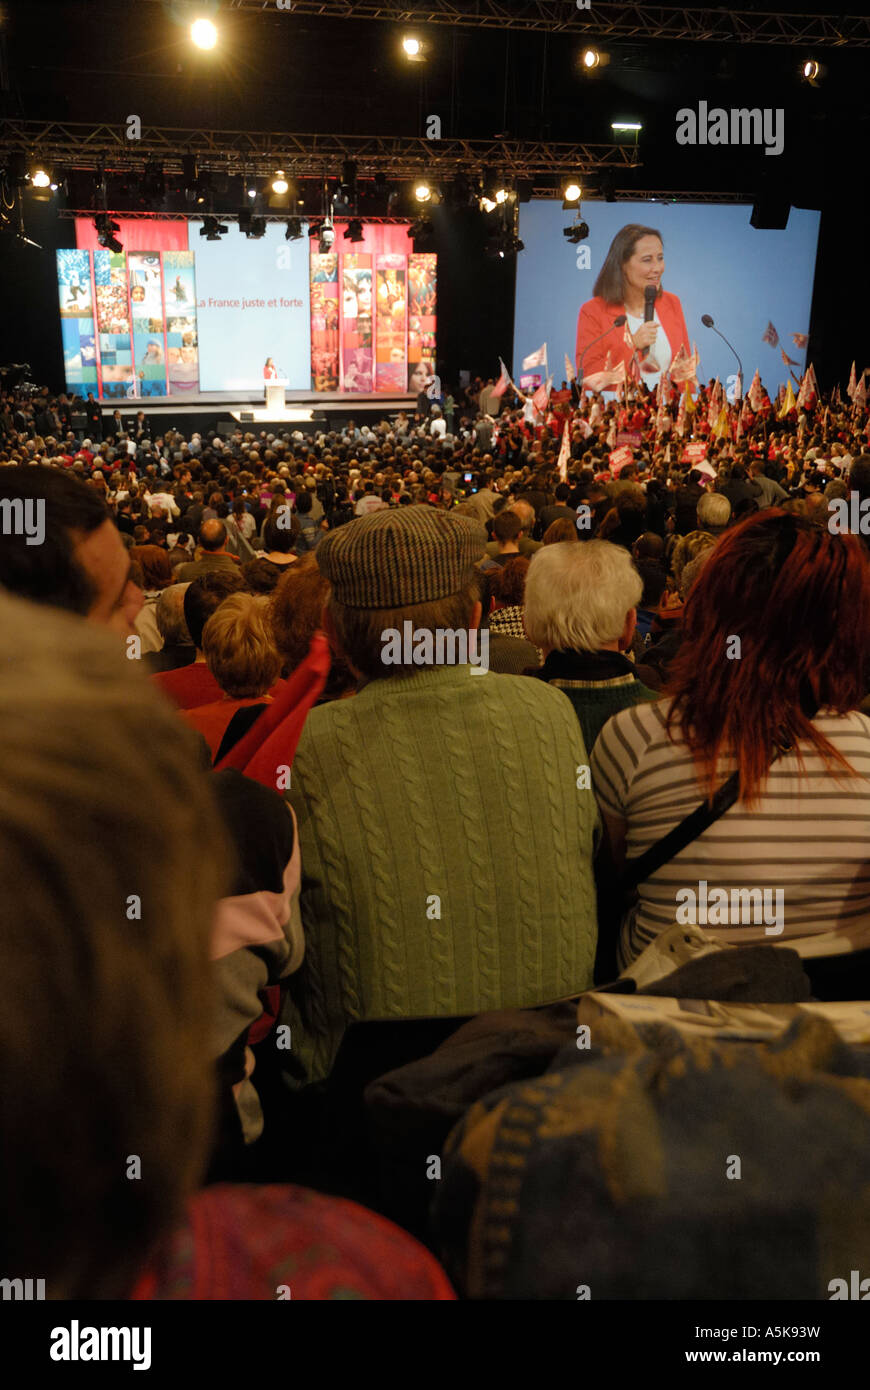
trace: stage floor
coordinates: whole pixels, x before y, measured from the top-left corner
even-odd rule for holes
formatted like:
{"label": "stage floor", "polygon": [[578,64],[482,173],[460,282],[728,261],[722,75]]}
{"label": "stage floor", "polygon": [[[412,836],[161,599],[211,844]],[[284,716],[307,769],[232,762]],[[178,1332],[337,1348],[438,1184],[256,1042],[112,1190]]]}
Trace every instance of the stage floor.
{"label": "stage floor", "polygon": [[371,413],[388,414],[402,409],[414,410],[417,398],[408,394],[391,395],[384,393],[349,396],[343,393],[287,392],[285,412],[268,410],[262,394],[254,397],[230,396],[224,393],[200,393],[192,396],[143,398],[135,400],[101,403],[104,411],[120,408],[123,415],[142,409],[148,416],[162,414],[183,415],[188,414],[231,415],[237,419],[239,412],[253,412],[255,419],[302,421],[337,413],[351,417]]}

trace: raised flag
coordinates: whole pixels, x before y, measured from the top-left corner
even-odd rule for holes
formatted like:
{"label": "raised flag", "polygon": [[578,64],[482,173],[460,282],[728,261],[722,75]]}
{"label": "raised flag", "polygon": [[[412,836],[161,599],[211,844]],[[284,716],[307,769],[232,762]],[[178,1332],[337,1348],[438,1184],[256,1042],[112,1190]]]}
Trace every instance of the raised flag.
{"label": "raised flag", "polygon": [[565,355],[565,364],[566,380],[570,383],[576,379],[576,370],[567,352]]}
{"label": "raised flag", "polygon": [[778,419],[783,419],[792,411],[796,409],[796,400],[790,379],[786,386],[785,396],[782,405],[778,414]]}
{"label": "raised flag", "polygon": [[805,350],[808,344],[808,334],[794,333],[791,335],[793,344],[800,350]]}
{"label": "raised flag", "polygon": [[727,438],[730,434],[730,427],[727,408],[723,403],[713,430],[714,435],[718,438]]}
{"label": "raised flag", "polygon": [[509,373],[502,359],[499,358],[501,369],[501,373],[499,379],[491,393],[494,396],[501,397],[512,383]]}
{"label": "raised flag", "polygon": [[763,399],[762,390],[762,385],[758,368],[756,368],[748,393],[748,400],[751,408],[755,413],[760,408]]}
{"label": "raised flag", "polygon": [[544,412],[548,404],[550,388],[552,383],[552,377],[549,377],[546,382],[542,383],[536,390],[531,398],[532,403],[540,414]]}
{"label": "raised flag", "polygon": [[611,368],[606,364],[604,369],[584,379],[584,388],[593,391],[601,391],[624,386],[626,379],[626,369],[624,361]]}
{"label": "raised flag", "polygon": [[671,381],[678,384],[691,381],[697,382],[697,370],[699,363],[699,356],[696,344],[693,342],[692,346],[693,350],[691,357],[686,353],[685,348],[681,345],[677,355],[672,362],[669,369]]}
{"label": "raised flag", "polygon": [[566,420],[563,431],[559,455],[557,465],[557,469],[561,483],[567,482],[568,470],[568,463],[571,451],[569,433],[569,422]]}
{"label": "raised flag", "polygon": [[719,380],[717,376],[709,396],[708,413],[708,425],[712,431],[715,427],[719,413]]}
{"label": "raised flag", "polygon": [[788,356],[784,348],[781,348],[781,355],[783,364],[790,367],[792,366],[799,365],[797,361]]}
{"label": "raised flag", "polygon": [[849,381],[846,391],[850,399],[854,400],[856,389],[856,365],[853,359]]}
{"label": "raised flag", "polygon": [[858,380],[855,390],[853,400],[853,405],[862,409],[866,406],[867,400],[867,394],[865,384],[865,380],[866,368]]}
{"label": "raised flag", "polygon": [[802,409],[813,409],[818,398],[818,388],[812,363],[810,364],[804,374],[797,399],[798,406]]}
{"label": "raised flag", "polygon": [[762,340],[770,345],[774,348],[779,345],[779,336],[773,324],[769,321],[766,329],[762,336]]}
{"label": "raised flag", "polygon": [[547,346],[545,342],[540,349],[524,358],[522,362],[522,369],[525,371],[544,365],[547,359]]}

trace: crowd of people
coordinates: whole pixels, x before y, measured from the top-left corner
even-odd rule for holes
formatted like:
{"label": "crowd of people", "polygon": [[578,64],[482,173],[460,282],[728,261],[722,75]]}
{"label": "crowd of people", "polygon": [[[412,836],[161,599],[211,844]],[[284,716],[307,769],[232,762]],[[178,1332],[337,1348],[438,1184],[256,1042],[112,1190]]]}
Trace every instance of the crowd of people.
{"label": "crowd of people", "polygon": [[[862,391],[728,401],[717,382],[607,398],[565,382],[540,411],[511,388],[478,379],[448,399],[313,435],[162,431],[142,410],[128,416],[50,393],[0,393],[0,584],[3,608],[0,719],[6,794],[0,818],[4,1047],[5,1265],[16,1270],[34,1264],[27,1195],[51,1209],[37,1237],[54,1296],[100,1297],[320,1297],[544,1296],[530,1233],[555,1244],[552,1272],[584,1201],[555,1153],[560,1134],[607,1130],[605,1196],[589,1182],[589,1231],[609,1202],[665,1199],[638,1176],[649,1158],[642,1127],[613,1130],[604,1090],[620,1057],[654,1047],[624,1021],[603,1025],[587,1059],[578,1057],[577,1001],[595,989],[785,1005],[870,998],[870,536],[831,523],[834,501],[870,501],[870,417]],[[834,1089],[822,1129],[841,1136],[841,1173],[858,1151],[870,1081],[840,1057],[854,1088]],[[796,1215],[762,1204],[774,1250],[850,1205],[834,1174]],[[638,1296],[644,1285],[615,1229],[583,1269],[603,1296]],[[703,883],[706,896],[777,892],[779,916],[680,916],[676,906]],[[702,1220],[680,1236],[697,1272],[654,1296],[707,1297]],[[522,1162],[538,1162],[522,1190],[510,1181],[511,1143],[540,1103]],[[821,1269],[800,1264],[777,1297],[825,1297]],[[798,1142],[779,1154],[783,1191],[808,1156]],[[737,1088],[711,1092],[717,1122],[740,1109]],[[729,1296],[772,1296],[748,1267]],[[790,1072],[758,1056],[766,1087],[787,1086]],[[820,1087],[830,1059],[817,1035],[812,1084]],[[714,1121],[691,1151],[702,1168]],[[408,635],[386,662],[386,633]],[[563,1297],[585,1280],[567,1268]]]}

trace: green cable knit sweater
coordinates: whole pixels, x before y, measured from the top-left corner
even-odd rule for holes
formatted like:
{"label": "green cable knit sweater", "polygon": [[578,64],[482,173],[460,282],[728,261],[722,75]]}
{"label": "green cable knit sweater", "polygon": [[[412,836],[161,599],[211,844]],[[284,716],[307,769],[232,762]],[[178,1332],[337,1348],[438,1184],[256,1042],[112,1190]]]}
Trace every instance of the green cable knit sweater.
{"label": "green cable knit sweater", "polygon": [[562,693],[528,677],[472,673],[469,666],[435,668],[370,683],[356,697],[312,709],[298,745],[287,796],[297,816],[302,862],[301,908],[306,941],[306,962],[291,982],[280,1021],[291,1026],[291,1050],[281,1053],[291,1086],[327,1077],[345,1029],[350,1021],[460,1015],[550,1001],[590,987],[597,931],[592,859],[600,822],[593,794],[577,771],[588,759],[572,704]]}

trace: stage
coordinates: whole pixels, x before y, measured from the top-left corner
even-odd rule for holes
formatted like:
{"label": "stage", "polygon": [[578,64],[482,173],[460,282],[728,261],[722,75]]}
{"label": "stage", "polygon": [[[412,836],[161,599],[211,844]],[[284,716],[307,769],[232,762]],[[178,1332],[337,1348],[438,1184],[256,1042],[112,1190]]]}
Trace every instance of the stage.
{"label": "stage", "polygon": [[[194,431],[204,435],[214,430],[226,438],[238,429],[245,433],[291,434],[298,431],[308,435],[340,429],[350,420],[357,422],[393,417],[401,411],[414,412],[417,398],[408,394],[360,394],[287,391],[285,410],[270,410],[264,404],[263,393],[242,399],[223,393],[193,393],[184,397],[147,397],[101,401],[104,433],[108,432],[112,411],[117,408],[125,421],[143,411],[152,428],[152,435],[175,429],[188,438]],[[88,432],[79,426],[76,433],[83,438]]]}

